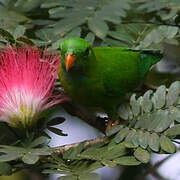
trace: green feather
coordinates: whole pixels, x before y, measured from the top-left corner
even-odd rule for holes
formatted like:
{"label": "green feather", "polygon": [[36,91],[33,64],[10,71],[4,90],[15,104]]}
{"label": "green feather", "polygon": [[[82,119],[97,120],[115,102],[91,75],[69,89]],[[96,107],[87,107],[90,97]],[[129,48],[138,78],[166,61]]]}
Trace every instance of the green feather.
{"label": "green feather", "polygon": [[155,64],[161,60],[163,56],[159,51],[142,51],[141,53],[140,51],[141,61],[141,77],[144,77],[147,73],[150,68]]}

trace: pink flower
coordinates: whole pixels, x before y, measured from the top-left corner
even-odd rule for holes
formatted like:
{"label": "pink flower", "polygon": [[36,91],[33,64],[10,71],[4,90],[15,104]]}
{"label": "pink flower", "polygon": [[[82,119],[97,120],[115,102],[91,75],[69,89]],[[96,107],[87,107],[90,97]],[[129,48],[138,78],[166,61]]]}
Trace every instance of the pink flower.
{"label": "pink flower", "polygon": [[57,69],[59,64],[60,58],[57,54],[49,54],[46,52],[41,53],[39,50],[33,47],[20,47],[18,48],[8,47],[5,49],[0,51],[0,121],[8,122],[10,126],[15,127],[26,129],[35,125],[38,119],[41,112],[54,105],[55,104],[63,102],[68,98],[62,95],[53,95],[54,84],[57,78]]}

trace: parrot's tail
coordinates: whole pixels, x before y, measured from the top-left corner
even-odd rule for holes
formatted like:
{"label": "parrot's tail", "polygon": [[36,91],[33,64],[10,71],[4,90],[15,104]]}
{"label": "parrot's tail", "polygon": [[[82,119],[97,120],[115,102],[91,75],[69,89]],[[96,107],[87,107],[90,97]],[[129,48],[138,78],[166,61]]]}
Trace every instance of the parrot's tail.
{"label": "parrot's tail", "polygon": [[156,51],[144,50],[146,51],[142,51],[140,52],[141,60],[141,76],[144,77],[150,68],[155,64],[161,60],[163,56],[161,52],[160,51]]}

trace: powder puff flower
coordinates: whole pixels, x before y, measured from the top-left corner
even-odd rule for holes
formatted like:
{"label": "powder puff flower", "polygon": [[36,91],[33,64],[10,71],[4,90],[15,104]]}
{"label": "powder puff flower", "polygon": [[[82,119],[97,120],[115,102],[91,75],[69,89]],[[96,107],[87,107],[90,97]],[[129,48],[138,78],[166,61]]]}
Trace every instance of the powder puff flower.
{"label": "powder puff flower", "polygon": [[38,49],[31,47],[21,47],[17,48],[9,47],[0,51],[0,121],[4,121],[13,127],[26,129],[31,127],[35,125],[42,111],[58,103],[64,102],[66,98],[62,95],[53,95],[53,87],[55,82],[57,78],[57,69],[59,64],[60,58],[57,54],[51,54],[51,55],[46,52],[41,53]]}

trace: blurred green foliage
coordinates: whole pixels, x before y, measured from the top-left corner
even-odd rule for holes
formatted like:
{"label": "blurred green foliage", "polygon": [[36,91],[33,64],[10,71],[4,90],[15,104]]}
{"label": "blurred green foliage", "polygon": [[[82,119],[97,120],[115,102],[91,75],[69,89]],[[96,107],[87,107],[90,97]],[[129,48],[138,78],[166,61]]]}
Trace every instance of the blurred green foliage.
{"label": "blurred green foliage", "polygon": [[120,0],[67,0],[53,0],[49,1],[35,0],[28,1],[18,0],[10,0],[0,4],[0,40],[1,44],[9,42],[14,44],[20,44],[25,43],[34,44],[38,46],[47,46],[51,49],[56,49],[59,47],[59,43],[65,38],[72,36],[80,36],[85,38],[96,45],[124,46],[139,49],[147,48],[160,49],[162,50],[162,43],[168,43],[178,45],[180,34],[179,28],[180,24],[180,2],[177,0]]}

